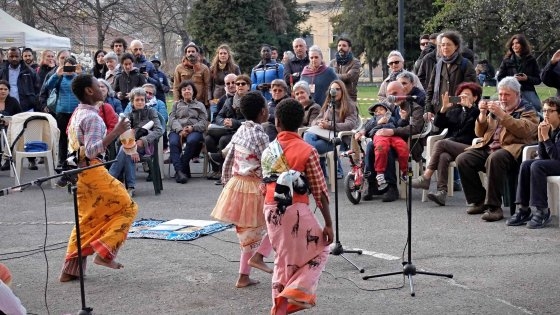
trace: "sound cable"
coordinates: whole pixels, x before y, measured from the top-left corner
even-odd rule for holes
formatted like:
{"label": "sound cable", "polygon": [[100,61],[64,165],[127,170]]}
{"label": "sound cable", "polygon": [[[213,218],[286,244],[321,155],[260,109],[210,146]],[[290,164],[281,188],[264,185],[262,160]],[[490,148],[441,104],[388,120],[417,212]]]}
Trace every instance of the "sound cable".
{"label": "sound cable", "polygon": [[44,202],[44,209],[45,227],[45,231],[43,245],[43,249],[42,251],[45,259],[46,265],[46,275],[44,291],[44,304],[47,311],[47,314],[50,315],[50,311],[48,305],[48,298],[47,300],[48,295],[48,291],[49,269],[49,263],[46,250],[48,235],[48,223],[47,206],[47,202],[45,192],[42,186],[43,185],[38,185],[41,190],[43,196]]}

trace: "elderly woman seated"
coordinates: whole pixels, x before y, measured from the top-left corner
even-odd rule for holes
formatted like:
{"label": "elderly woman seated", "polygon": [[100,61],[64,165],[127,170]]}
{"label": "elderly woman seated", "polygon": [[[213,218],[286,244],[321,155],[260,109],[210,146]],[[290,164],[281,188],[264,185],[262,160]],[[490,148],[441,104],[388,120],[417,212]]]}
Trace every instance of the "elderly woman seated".
{"label": "elderly woman seated", "polygon": [[179,100],[174,103],[170,113],[168,123],[170,128],[169,139],[170,158],[176,173],[175,178],[176,182],[182,184],[186,183],[191,176],[189,162],[200,150],[203,139],[203,134],[206,130],[208,124],[207,111],[204,104],[196,100],[197,90],[194,82],[189,80],[181,82],[177,89],[179,96]]}
{"label": "elderly woman seated", "polygon": [[133,109],[127,116],[131,123],[132,132],[128,133],[128,138],[126,133],[121,136],[121,140],[122,144],[116,158],[117,161],[110,166],[109,173],[116,178],[121,178],[124,174],[124,180],[130,195],[134,196],[136,177],[134,163],[139,162],[141,157],[153,154],[156,140],[162,136],[163,130],[156,110],[146,106],[146,94],[143,88],[133,88],[130,93]]}

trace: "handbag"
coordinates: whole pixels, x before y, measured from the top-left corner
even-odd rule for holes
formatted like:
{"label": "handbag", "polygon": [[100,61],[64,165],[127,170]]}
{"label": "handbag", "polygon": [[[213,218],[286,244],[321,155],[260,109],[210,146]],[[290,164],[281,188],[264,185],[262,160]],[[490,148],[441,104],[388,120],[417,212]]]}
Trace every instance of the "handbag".
{"label": "handbag", "polygon": [[63,77],[59,78],[54,89],[50,92],[48,99],[47,97],[46,105],[50,113],[56,113],[56,107],[58,102],[60,85],[61,85],[62,78]]}

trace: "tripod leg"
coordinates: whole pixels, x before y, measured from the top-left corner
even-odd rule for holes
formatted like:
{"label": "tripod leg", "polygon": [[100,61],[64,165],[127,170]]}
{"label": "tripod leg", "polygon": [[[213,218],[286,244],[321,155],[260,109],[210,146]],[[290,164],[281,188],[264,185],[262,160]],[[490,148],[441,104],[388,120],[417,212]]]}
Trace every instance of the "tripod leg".
{"label": "tripod leg", "polygon": [[421,274],[435,276],[445,277],[449,278],[453,278],[453,275],[451,274],[444,274],[432,272],[420,271],[416,271],[416,274]]}
{"label": "tripod leg", "polygon": [[367,276],[362,277],[363,280],[366,280],[371,278],[375,278],[388,276],[397,275],[402,275],[403,273],[403,271],[399,271],[397,272],[392,272],[388,273],[378,274]]}
{"label": "tripod leg", "polygon": [[414,285],[412,274],[408,274],[408,278],[410,287],[411,296],[415,296]]}
{"label": "tripod leg", "polygon": [[[364,273],[365,269],[361,267],[359,267],[350,260],[346,258],[343,254],[338,255],[340,256],[350,263],[352,265],[357,269],[358,269],[360,273]],[[353,252],[351,251],[347,251],[351,253]],[[360,253],[361,255],[361,250]],[[354,252],[356,252],[355,250]]]}

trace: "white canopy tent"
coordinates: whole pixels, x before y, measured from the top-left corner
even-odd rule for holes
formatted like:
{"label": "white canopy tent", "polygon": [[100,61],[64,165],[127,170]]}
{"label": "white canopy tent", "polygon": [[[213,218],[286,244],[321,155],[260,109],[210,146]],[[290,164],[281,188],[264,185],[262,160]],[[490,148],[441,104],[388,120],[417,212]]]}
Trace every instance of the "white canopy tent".
{"label": "white canopy tent", "polygon": [[71,49],[71,43],[69,38],[56,36],[36,29],[19,21],[4,11],[0,9],[0,48],[6,49],[13,46],[18,47],[28,47],[34,50],[41,50],[50,49],[54,50]]}

